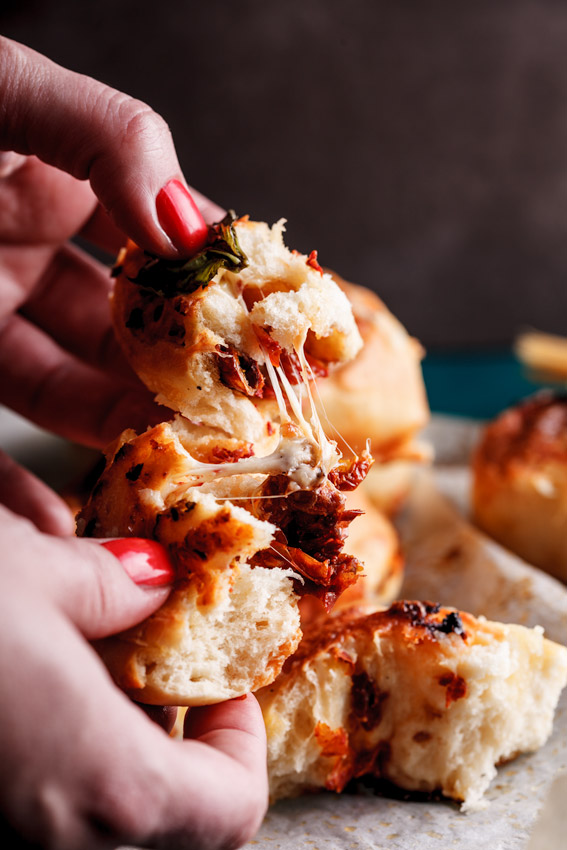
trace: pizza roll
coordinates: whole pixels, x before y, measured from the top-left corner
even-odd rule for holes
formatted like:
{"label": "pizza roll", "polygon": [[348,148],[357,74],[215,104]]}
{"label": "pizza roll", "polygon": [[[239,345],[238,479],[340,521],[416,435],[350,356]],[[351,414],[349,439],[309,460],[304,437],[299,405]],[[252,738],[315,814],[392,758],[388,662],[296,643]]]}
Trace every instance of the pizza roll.
{"label": "pizza roll", "polygon": [[540,747],[549,736],[559,695],[567,680],[567,649],[544,638],[542,630],[489,622],[452,609],[419,602],[401,601],[384,611],[366,614],[354,609],[309,625],[298,649],[276,681],[257,693],[267,728],[270,785],[272,800],[318,789],[340,791],[356,777],[372,777],[376,784],[394,785],[412,792],[441,793],[471,808],[477,806],[496,773],[495,765]]}
{"label": "pizza roll", "polygon": [[423,349],[417,341],[409,336],[399,321],[394,317],[375,293],[368,289],[342,280],[338,275],[332,276],[348,298],[364,344],[355,358],[318,380],[318,404],[323,421],[331,423],[331,436],[341,438],[356,451],[361,450],[369,439],[372,454],[376,461],[381,462],[397,459],[414,459],[417,453],[421,459],[421,449],[414,446],[414,437],[428,422],[429,412],[420,363],[423,355]]}
{"label": "pizza roll", "polygon": [[266,223],[228,219],[210,229],[209,245],[198,256],[186,262],[159,260],[144,253],[132,243],[119,255],[112,304],[115,331],[131,365],[160,402],[207,429],[253,443],[260,451],[266,438],[271,437],[277,421],[277,390],[273,386],[273,368],[281,368],[292,385],[304,381],[305,375],[320,374],[356,355],[362,343],[348,301],[329,275],[324,273],[313,255],[307,257],[284,247],[282,220],[270,229]]}
{"label": "pizza roll", "polygon": [[[272,681],[301,638],[298,601],[305,592],[318,596],[326,608],[357,579],[363,568],[357,558],[342,552],[348,524],[360,513],[347,507],[345,496],[333,482],[341,486],[341,476],[349,479],[349,468],[333,470],[318,483],[302,490],[292,478],[289,451],[255,458],[244,442],[227,457],[209,445],[208,455],[198,441],[199,459],[192,443],[193,431],[181,416],[138,435],[129,430],[108,450],[106,467],[79,517],[77,529],[80,536],[103,538],[132,536],[154,539],[166,547],[177,574],[173,592],[163,607],[139,626],[96,644],[116,682],[137,701],[158,704],[189,705],[208,704],[243,694]],[[302,481],[311,467],[302,469],[296,455],[296,472]],[[308,465],[311,455],[309,450],[304,460]],[[280,429],[284,440],[287,426]]]}
{"label": "pizza roll", "polygon": [[560,580],[567,581],[567,398],[543,392],[504,412],[492,423],[486,427],[472,462],[473,480],[472,500],[474,521],[483,531],[530,563],[543,569]]}

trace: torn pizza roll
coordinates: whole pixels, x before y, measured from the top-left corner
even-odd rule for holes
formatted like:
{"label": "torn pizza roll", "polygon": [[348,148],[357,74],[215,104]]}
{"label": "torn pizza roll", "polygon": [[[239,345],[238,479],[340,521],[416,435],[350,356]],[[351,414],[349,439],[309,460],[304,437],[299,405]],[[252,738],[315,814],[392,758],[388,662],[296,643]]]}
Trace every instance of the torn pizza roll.
{"label": "torn pizza roll", "polygon": [[208,244],[201,253],[187,261],[168,261],[150,256],[131,243],[119,256],[112,305],[115,332],[133,368],[160,402],[219,436],[233,436],[254,444],[256,453],[264,451],[277,425],[278,406],[270,371],[281,368],[292,385],[304,382],[306,374],[326,374],[329,369],[354,357],[362,343],[347,298],[328,274],[323,273],[313,254],[308,257],[287,249],[283,243],[284,220],[272,226],[242,218],[232,222],[230,217],[210,228]]}
{"label": "torn pizza roll", "polygon": [[538,394],[504,412],[485,428],[472,462],[473,481],[472,500],[474,522],[486,533],[531,564],[541,568],[562,581],[567,581],[567,397],[545,392]]}
{"label": "torn pizza roll", "polygon": [[173,262],[150,257],[131,245],[120,256],[113,305],[115,328],[134,369],[160,400],[183,414],[140,435],[127,431],[108,452],[107,465],[79,519],[78,533],[94,537],[137,536],[155,539],[167,548],[177,573],[174,592],[164,607],[139,627],[102,643],[99,648],[116,681],[138,701],[183,705],[215,702],[246,692],[272,680],[300,638],[297,601],[301,593],[315,594],[327,610],[363,570],[359,561],[342,550],[349,523],[361,512],[347,507],[344,491],[353,490],[363,479],[372,463],[367,451],[347,462],[322,429],[311,391],[314,374],[353,356],[362,344],[346,297],[315,260],[289,250],[282,243],[283,222],[270,229],[266,224],[229,218],[210,228],[207,246],[191,260]]}
{"label": "torn pizza roll", "polygon": [[[312,472],[310,447],[289,423],[281,428],[280,451],[260,459],[248,453],[245,443],[220,461],[214,447],[197,459],[192,444],[193,431],[181,416],[138,435],[128,431],[108,450],[106,467],[78,521],[79,535],[100,538],[133,536],[155,539],[166,547],[176,571],[175,589],[163,607],[139,626],[96,644],[115,681],[137,701],[158,704],[188,705],[209,704],[246,693],[273,680],[301,637],[298,600],[304,592],[318,596],[328,608],[363,570],[358,560],[342,551],[348,525],[359,512],[348,509],[339,487],[359,477],[351,467],[335,467],[322,480]],[[302,490],[294,476],[310,485]]]}
{"label": "torn pizza roll", "polygon": [[551,731],[555,708],[567,678],[567,649],[544,638],[542,629],[494,623],[451,609],[425,603],[403,601],[368,616],[354,609],[309,625],[295,655],[289,659],[277,680],[257,693],[267,728],[270,785],[272,800],[320,789],[340,791],[352,780],[363,776],[413,792],[442,794],[473,808],[479,804],[500,763],[543,746]]}

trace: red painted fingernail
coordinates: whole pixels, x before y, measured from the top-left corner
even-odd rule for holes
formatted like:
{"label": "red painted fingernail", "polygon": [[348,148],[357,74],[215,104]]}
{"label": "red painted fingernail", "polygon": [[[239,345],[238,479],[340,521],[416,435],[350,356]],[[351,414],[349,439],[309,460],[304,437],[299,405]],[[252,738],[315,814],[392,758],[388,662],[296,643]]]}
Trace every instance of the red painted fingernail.
{"label": "red painted fingernail", "polygon": [[205,246],[208,234],[208,227],[193,199],[184,185],[178,179],[172,179],[161,189],[156,198],[156,210],[160,224],[175,246],[179,251],[190,256],[198,252]]}
{"label": "red painted fingernail", "polygon": [[102,545],[110,551],[120,562],[126,572],[136,584],[148,586],[162,586],[171,584],[176,574],[163,546],[155,541],[141,538],[122,538],[103,542]]}

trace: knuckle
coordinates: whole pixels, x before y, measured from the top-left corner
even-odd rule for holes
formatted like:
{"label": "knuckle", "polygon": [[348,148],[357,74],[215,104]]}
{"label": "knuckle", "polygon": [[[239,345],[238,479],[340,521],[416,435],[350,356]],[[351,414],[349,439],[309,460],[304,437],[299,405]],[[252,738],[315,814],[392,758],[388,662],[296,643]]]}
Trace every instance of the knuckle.
{"label": "knuckle", "polygon": [[163,149],[164,145],[169,143],[171,139],[171,133],[165,120],[145,103],[122,95],[117,105],[117,117],[120,130],[120,143],[129,147],[133,145],[153,149],[157,148]]}
{"label": "knuckle", "polygon": [[148,767],[148,775],[142,770],[138,770],[136,775],[121,773],[107,772],[100,777],[97,784],[95,798],[97,802],[91,813],[92,818],[106,834],[111,835],[122,842],[135,843],[146,843],[150,837],[162,834],[165,830],[165,815],[167,807],[162,788],[166,786],[165,777],[159,772],[152,770],[152,766],[140,758],[139,768]]}

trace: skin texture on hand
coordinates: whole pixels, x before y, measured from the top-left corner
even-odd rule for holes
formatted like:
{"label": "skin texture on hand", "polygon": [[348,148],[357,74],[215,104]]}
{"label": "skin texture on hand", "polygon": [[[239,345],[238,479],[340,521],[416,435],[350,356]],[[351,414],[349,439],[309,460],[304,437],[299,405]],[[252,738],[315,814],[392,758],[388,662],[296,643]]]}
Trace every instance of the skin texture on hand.
{"label": "skin texture on hand", "polygon": [[[66,70],[28,48],[0,36],[0,101],[3,110],[0,125],[0,373],[2,377],[0,401],[44,428],[86,445],[103,448],[126,427],[141,430],[172,415],[166,408],[159,407],[128,366],[112,332],[108,299],[112,287],[108,269],[67,241],[76,233],[114,254],[129,236],[149,250],[172,257],[178,252],[158,223],[155,201],[158,192],[172,179],[183,179],[168,126],[148,106],[87,77]],[[19,512],[23,512],[47,532],[71,533],[71,523],[60,500],[45,493],[27,503],[17,495],[25,491],[38,495],[39,485],[33,489],[28,472],[16,487],[17,471],[10,468],[12,486],[0,486],[0,501]],[[194,196],[208,222],[223,216],[223,210],[195,191]],[[40,499],[44,498],[48,507],[40,510]]]}
{"label": "skin texture on hand", "polygon": [[185,741],[174,741],[116,688],[88,641],[127,628],[153,612],[165,599],[169,589],[136,587],[110,553],[93,541],[56,539],[40,533],[30,523],[0,508],[0,533],[6,553],[0,572],[3,650],[0,656],[0,675],[13,699],[3,698],[0,744],[2,755],[0,805],[9,826],[31,844],[68,850],[115,847],[120,843],[144,847],[234,848],[254,835],[267,805],[265,737],[260,710],[253,696],[207,709],[190,710]]}
{"label": "skin texture on hand", "polygon": [[[171,257],[178,253],[158,223],[155,196],[171,178],[183,180],[167,124],[147,106],[86,77],[65,70],[27,48],[0,37],[0,100],[4,114],[0,127],[0,149],[29,155],[20,159],[10,152],[0,182],[0,369],[3,375],[2,401],[40,425],[82,443],[103,447],[125,427],[144,427],[151,421],[168,416],[166,411],[157,412],[151,398],[127,366],[111,331],[107,299],[111,284],[107,269],[67,242],[77,232],[103,247],[115,252],[129,235],[144,248]],[[212,217],[221,210],[209,202],[204,213]]]}
{"label": "skin texture on hand", "polygon": [[[266,741],[260,710],[253,697],[190,712],[185,741],[175,741],[117,689],[89,642],[132,626],[154,612],[167,598],[169,587],[138,587],[126,574],[116,557],[96,542],[74,539],[72,514],[60,498],[4,454],[0,456],[0,500],[16,512],[0,507],[0,538],[4,552],[0,564],[0,673],[5,686],[0,708],[0,835],[7,847],[96,850],[124,844],[156,848],[236,848],[250,838],[258,827],[267,806]],[[158,223],[155,198],[170,179],[183,180],[168,127],[149,107],[84,76],[67,71],[25,47],[0,37],[0,372],[2,380],[0,401],[46,428],[85,444],[102,447],[126,427],[141,428],[167,417],[130,370],[113,338],[108,307],[110,280],[107,269],[67,241],[76,233],[114,253],[129,236],[149,251],[175,257],[178,251]],[[219,219],[224,211],[194,192],[207,222]]]}

